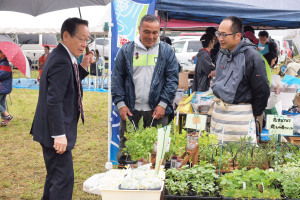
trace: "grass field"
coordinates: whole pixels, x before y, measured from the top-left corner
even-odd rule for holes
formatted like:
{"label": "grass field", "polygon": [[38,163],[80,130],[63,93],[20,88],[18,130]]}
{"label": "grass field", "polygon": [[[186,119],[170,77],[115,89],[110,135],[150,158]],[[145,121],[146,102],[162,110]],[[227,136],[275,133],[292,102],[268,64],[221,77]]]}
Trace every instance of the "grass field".
{"label": "grass field", "polygon": [[[40,144],[32,140],[32,136],[29,133],[37,102],[38,94],[38,90],[18,89],[14,89],[11,94],[12,106],[8,96],[9,112],[14,118],[7,127],[0,127],[0,199],[5,200],[10,199],[14,200],[23,199],[33,200],[37,199],[41,199],[46,172],[42,154],[42,150]],[[85,125],[79,122],[78,129],[78,135],[76,147],[72,152],[73,156],[75,176],[75,182],[74,186],[73,199],[101,199],[101,197],[86,193],[82,190],[83,182],[92,175],[105,171],[104,165],[107,160],[107,93],[89,92],[84,92],[84,100],[83,100],[85,111]]]}

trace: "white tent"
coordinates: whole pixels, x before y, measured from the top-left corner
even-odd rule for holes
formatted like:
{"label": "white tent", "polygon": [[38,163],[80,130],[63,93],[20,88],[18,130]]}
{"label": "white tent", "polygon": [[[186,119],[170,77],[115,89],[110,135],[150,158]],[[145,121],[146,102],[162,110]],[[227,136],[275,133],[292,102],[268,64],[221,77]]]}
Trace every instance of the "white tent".
{"label": "white tent", "polygon": [[[79,9],[77,8],[72,8],[70,9],[60,10],[40,15],[36,17],[26,14],[16,12],[6,11],[0,11],[0,18],[3,19],[1,23],[0,29],[0,33],[7,33],[5,34],[13,33],[17,34],[18,33],[32,34],[45,33],[60,33],[60,29],[62,24],[64,20],[70,17],[76,17],[80,18]],[[110,14],[110,5],[105,6],[88,6],[80,8],[82,18],[89,21],[89,27],[90,33],[99,33],[103,32],[105,22],[110,22],[111,15]]]}

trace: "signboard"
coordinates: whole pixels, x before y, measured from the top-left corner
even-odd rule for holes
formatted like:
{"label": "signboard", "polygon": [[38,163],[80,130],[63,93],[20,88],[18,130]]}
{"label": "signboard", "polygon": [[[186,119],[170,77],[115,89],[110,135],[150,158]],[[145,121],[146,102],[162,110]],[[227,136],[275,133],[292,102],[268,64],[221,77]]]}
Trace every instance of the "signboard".
{"label": "signboard", "polygon": [[169,138],[170,134],[171,126],[165,126],[165,127],[158,129],[158,140],[157,147],[156,160],[155,169],[155,173],[158,174],[159,169],[162,162],[163,161],[166,150],[168,147]]}
{"label": "signboard", "polygon": [[186,124],[185,127],[187,128],[201,130],[205,130],[206,126],[207,119],[207,115],[190,114],[187,114],[186,120]]}
{"label": "signboard", "polygon": [[267,115],[267,128],[271,134],[291,135],[293,135],[293,119],[286,117],[288,116],[282,115]]}

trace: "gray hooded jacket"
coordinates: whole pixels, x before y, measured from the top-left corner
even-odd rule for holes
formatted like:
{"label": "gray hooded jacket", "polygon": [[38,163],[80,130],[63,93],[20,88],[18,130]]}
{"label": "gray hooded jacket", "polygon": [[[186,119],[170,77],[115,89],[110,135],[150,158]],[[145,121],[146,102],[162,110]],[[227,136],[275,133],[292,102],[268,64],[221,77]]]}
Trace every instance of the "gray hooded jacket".
{"label": "gray hooded jacket", "polygon": [[241,41],[232,52],[222,49],[220,51],[216,63],[216,81],[212,88],[214,95],[222,100],[227,103],[234,104],[244,103],[248,103],[252,104],[252,107],[254,116],[258,116],[261,115],[267,105],[267,103],[270,93],[269,83],[267,78],[266,69],[264,62],[260,55],[256,50],[256,46],[255,46],[247,39],[243,38]]}

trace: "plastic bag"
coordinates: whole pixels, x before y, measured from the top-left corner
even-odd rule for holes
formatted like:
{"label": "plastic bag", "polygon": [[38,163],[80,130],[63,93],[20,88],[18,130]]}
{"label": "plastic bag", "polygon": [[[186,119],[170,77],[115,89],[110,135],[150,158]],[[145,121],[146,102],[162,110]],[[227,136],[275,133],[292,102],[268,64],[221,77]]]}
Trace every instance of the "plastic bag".
{"label": "plastic bag", "polygon": [[272,109],[274,106],[275,108],[275,106],[280,100],[279,96],[274,93],[271,93],[270,98],[269,96],[268,103],[266,109]]}

